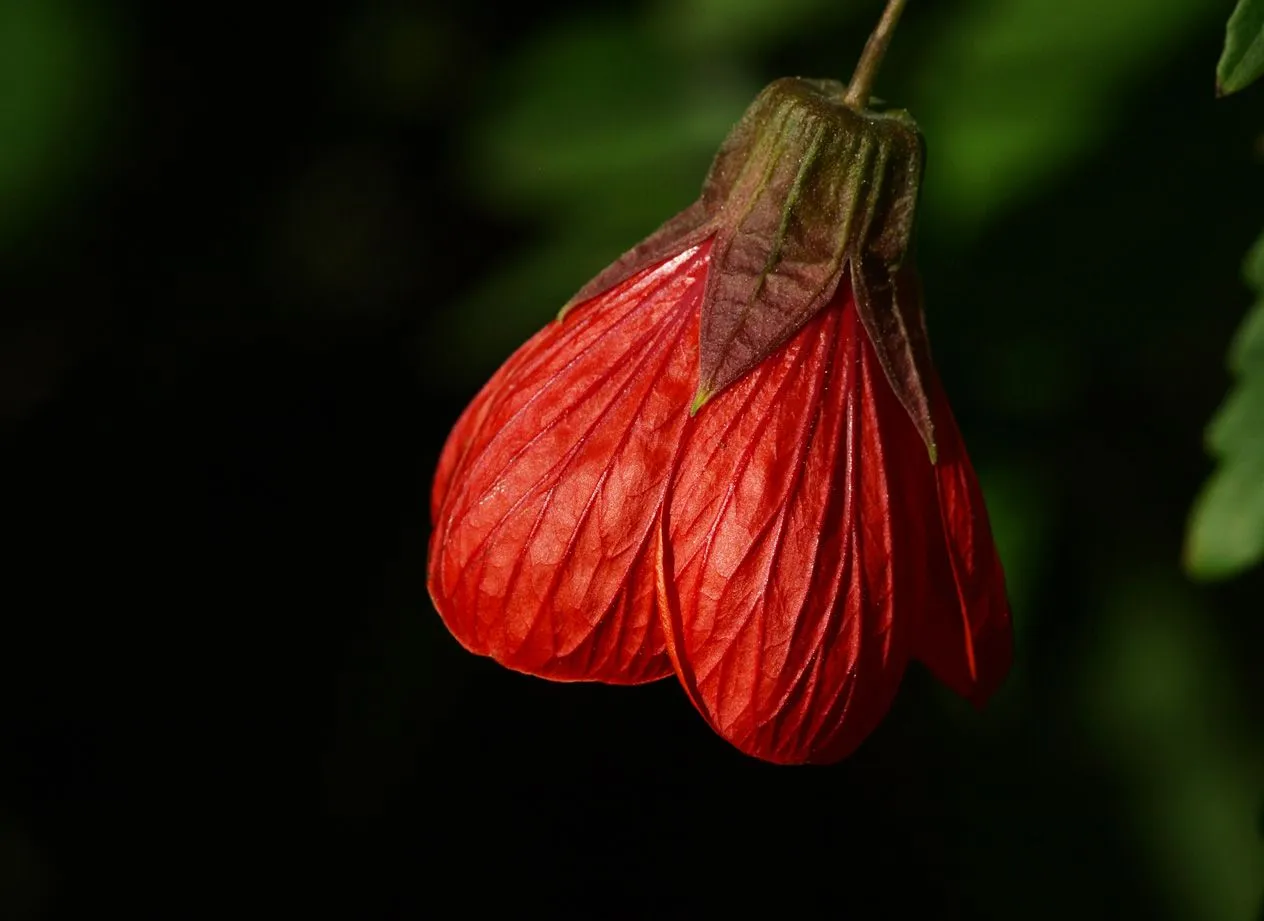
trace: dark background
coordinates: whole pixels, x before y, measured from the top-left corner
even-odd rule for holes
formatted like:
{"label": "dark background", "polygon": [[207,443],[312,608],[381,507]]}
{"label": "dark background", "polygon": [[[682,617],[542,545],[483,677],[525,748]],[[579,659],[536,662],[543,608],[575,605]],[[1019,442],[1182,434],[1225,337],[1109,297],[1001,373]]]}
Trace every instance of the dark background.
{"label": "dark background", "polygon": [[1007,686],[982,716],[912,668],[891,716],[854,756],[835,768],[776,768],[742,757],[710,732],[672,681],[636,689],[551,685],[463,653],[433,612],[424,586],[428,483],[446,432],[483,379],[595,271],[692,199],[722,134],[763,84],[786,73],[847,78],[879,3],[814,0],[648,0],[611,5],[343,2],[300,8],[52,1],[0,4],[0,415],[5,550],[0,615],[0,918],[188,915],[198,910],[328,911],[350,919],[478,912],[556,917],[705,917],[770,907],[783,917],[1264,919],[1264,578],[1259,569],[1214,587],[1190,582],[1179,566],[1186,512],[1208,470],[1201,431],[1229,385],[1223,353],[1251,297],[1238,278],[1242,257],[1261,227],[1264,88],[1217,102],[1211,88],[1230,3],[1198,0],[913,0],[876,91],[918,117],[930,147],[919,248],[936,356],[984,484],[1013,597],[1019,657]]}

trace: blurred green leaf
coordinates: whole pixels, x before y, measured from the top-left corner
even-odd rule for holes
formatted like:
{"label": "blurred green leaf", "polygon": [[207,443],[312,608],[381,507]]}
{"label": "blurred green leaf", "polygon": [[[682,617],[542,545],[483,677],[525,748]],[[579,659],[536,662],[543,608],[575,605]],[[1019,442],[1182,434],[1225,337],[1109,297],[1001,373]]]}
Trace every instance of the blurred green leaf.
{"label": "blurred green leaf", "polygon": [[1230,350],[1230,368],[1240,378],[1209,426],[1207,438],[1209,452],[1221,462],[1208,481],[1194,507],[1187,535],[1185,558],[1187,568],[1194,577],[1212,579],[1229,577],[1264,558],[1264,235],[1247,258],[1244,274],[1259,298],[1243,323]]}
{"label": "blurred green leaf", "polygon": [[64,192],[67,178],[84,165],[94,151],[88,136],[102,110],[98,103],[111,87],[107,62],[110,40],[101,23],[91,19],[82,5],[66,0],[40,3],[0,3],[0,241],[16,235],[24,225]]}
{"label": "blurred green leaf", "polygon": [[[1230,367],[1236,374],[1243,374],[1249,364],[1259,368],[1264,366],[1264,312],[1259,309],[1261,305],[1257,304],[1254,310],[1240,328],[1230,349]],[[1258,293],[1264,294],[1264,236],[1260,236],[1245,260],[1243,272],[1246,282]]]}
{"label": "blurred green leaf", "polygon": [[1002,3],[977,3],[955,10],[938,24],[917,64],[918,79],[907,104],[924,129],[929,151],[923,210],[933,222],[952,226],[954,235],[982,227],[986,222],[1012,210],[1088,152],[1120,123],[1119,111],[1128,105],[1128,94],[1144,90],[1147,76],[1187,39],[1192,28],[1215,13],[1214,5],[1201,0],[1012,0]]}
{"label": "blurred green leaf", "polygon": [[1264,845],[1254,828],[1264,762],[1257,721],[1241,703],[1245,697],[1213,622],[1193,591],[1149,567],[1126,576],[1111,572],[1113,586],[1102,586],[1104,604],[1095,614],[1091,645],[1081,670],[1080,700],[1085,725],[1118,775],[1134,818],[1138,839],[1150,850],[1175,916],[1215,921],[1248,918],[1258,904],[1264,872]]}
{"label": "blurred green leaf", "polygon": [[1224,49],[1217,67],[1217,91],[1219,95],[1226,95],[1243,89],[1264,73],[1264,0],[1240,0],[1227,23]]}

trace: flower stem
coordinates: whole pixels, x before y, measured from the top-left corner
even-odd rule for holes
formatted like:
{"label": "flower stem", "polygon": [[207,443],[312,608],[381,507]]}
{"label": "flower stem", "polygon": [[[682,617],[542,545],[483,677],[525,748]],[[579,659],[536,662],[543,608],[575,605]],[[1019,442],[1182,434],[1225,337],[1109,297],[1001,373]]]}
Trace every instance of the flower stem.
{"label": "flower stem", "polygon": [[862,109],[868,106],[872,86],[883,59],[900,16],[908,0],[888,0],[887,5],[877,26],[868,39],[852,77],[844,101],[849,106]]}

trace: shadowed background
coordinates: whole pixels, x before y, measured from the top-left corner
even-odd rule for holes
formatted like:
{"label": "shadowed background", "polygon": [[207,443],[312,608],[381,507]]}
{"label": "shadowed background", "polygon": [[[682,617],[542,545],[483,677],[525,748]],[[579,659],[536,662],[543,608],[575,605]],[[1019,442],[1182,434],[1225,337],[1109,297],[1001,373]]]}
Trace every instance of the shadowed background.
{"label": "shadowed background", "polygon": [[637,689],[552,685],[462,652],[432,610],[424,584],[429,479],[450,424],[492,370],[597,270],[693,199],[720,139],[765,82],[789,74],[846,79],[881,4],[832,0],[659,0],[514,5],[338,2],[283,15],[260,3],[198,17],[169,4],[0,1],[0,410],[6,542],[0,610],[0,918],[89,917],[106,907],[171,917],[211,905],[326,910],[347,918],[414,917],[461,908],[570,918],[707,916],[769,904],[783,917],[1264,919],[1264,571],[1210,587],[1190,582],[1178,567],[1187,508],[1209,469],[1202,429],[1226,391],[1225,348],[1250,299],[1239,266],[1263,222],[1264,86],[1217,102],[1212,82],[1231,3],[1202,0],[919,0],[910,5],[876,91],[913,111],[929,142],[918,249],[935,355],[983,482],[1010,584],[1019,652],[1012,678],[982,716],[912,667],[892,715],[853,758],[831,769],[779,769],[744,758],[712,734],[672,680]]}

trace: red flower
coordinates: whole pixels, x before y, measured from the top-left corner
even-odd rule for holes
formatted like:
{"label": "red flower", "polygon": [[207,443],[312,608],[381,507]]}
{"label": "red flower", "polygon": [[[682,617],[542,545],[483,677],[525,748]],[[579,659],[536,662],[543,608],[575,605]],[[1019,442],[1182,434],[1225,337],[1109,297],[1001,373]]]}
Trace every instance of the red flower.
{"label": "red flower", "polygon": [[911,262],[904,262],[921,165],[920,140],[906,116],[859,113],[843,104],[840,84],[794,80],[776,82],[759,98],[717,156],[701,199],[587,286],[562,316],[516,351],[460,418],[441,456],[432,499],[429,587],[442,618],[463,646],[515,669],[551,679],[638,683],[676,673],[694,704],[717,732],[747,754],[782,763],[835,762],[851,752],[887,713],[909,658],[918,658],[953,689],[981,705],[1010,668],[1010,625],[1003,578],[977,482],[929,356]]}

